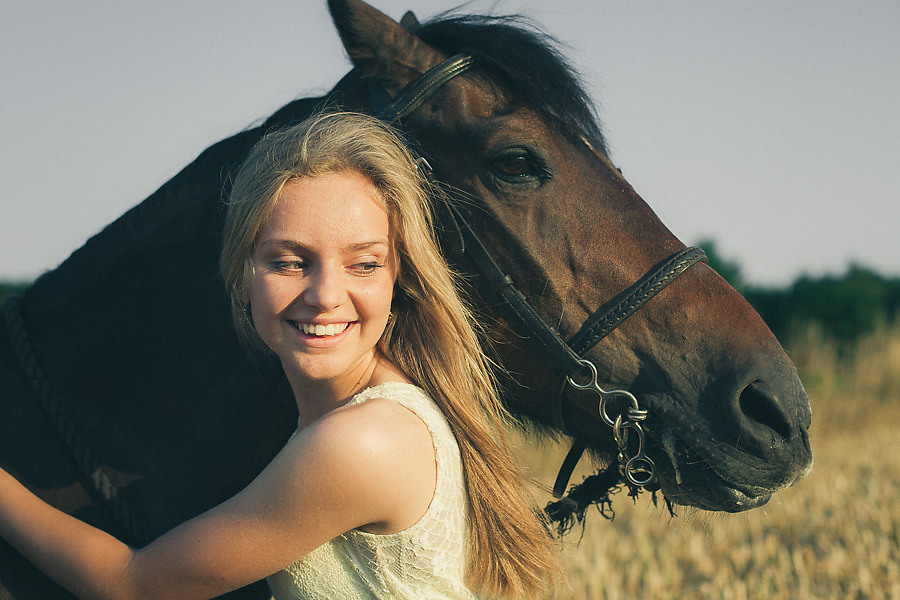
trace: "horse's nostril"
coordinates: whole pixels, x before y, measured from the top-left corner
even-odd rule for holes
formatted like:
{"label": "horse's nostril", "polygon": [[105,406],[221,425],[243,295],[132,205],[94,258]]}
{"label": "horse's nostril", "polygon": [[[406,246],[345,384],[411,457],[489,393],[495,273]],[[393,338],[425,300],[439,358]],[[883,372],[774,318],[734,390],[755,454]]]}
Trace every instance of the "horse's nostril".
{"label": "horse's nostril", "polygon": [[[761,381],[754,381],[740,393],[738,401],[741,415],[745,418],[769,429],[768,442],[769,447],[773,449],[782,442],[791,438],[792,428],[784,409],[780,404],[774,394]],[[761,440],[766,439],[760,433]],[[771,432],[777,434],[772,436]]]}

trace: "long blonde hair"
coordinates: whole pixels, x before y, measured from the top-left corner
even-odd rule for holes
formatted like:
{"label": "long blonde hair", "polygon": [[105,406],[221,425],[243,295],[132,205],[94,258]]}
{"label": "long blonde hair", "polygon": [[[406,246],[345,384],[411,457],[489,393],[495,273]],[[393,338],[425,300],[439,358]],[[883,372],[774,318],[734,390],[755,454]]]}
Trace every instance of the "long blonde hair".
{"label": "long blonde hair", "polygon": [[461,299],[456,280],[442,256],[434,238],[430,199],[435,192],[418,170],[411,154],[397,133],[373,117],[352,113],[325,113],[292,127],[267,134],[254,148],[235,177],[225,225],[221,265],[239,330],[254,336],[246,318],[254,242],[288,181],[351,169],[368,177],[378,189],[388,217],[399,265],[391,318],[379,342],[379,349],[432,397],[444,414],[459,444],[467,488],[471,546],[468,575],[470,585],[484,595],[517,597],[540,593],[559,571],[554,543],[532,508],[524,479],[513,463],[499,429],[509,416],[501,404],[490,364],[481,347],[472,314]]}

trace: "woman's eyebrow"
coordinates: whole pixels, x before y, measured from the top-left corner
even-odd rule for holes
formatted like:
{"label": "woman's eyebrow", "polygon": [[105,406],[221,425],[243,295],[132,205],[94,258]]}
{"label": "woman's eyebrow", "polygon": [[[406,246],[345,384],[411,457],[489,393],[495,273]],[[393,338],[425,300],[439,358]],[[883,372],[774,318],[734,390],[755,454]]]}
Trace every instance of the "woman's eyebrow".
{"label": "woman's eyebrow", "polygon": [[389,248],[390,246],[389,242],[384,239],[380,239],[376,240],[350,244],[347,248],[348,251],[356,251],[365,250],[370,248],[374,246],[384,246]]}
{"label": "woman's eyebrow", "polygon": [[[260,248],[272,246],[294,251],[312,251],[313,249],[296,240],[286,239],[266,239],[256,246]],[[346,246],[345,251],[350,252],[355,252],[369,249],[375,246],[383,246],[389,249],[390,245],[389,240],[383,239],[376,239],[376,240],[356,242],[350,244]]]}
{"label": "woman's eyebrow", "polygon": [[287,239],[275,239],[269,238],[257,243],[256,248],[274,247],[279,249],[298,250],[307,250],[307,248],[302,244],[296,241]]}

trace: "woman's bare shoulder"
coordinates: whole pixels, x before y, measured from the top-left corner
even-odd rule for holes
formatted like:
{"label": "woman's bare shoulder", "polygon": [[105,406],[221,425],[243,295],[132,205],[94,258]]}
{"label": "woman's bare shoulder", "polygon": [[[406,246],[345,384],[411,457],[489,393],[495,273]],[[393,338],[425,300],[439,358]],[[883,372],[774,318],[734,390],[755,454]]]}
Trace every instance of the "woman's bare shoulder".
{"label": "woman's bare shoulder", "polygon": [[433,446],[428,428],[416,414],[395,401],[380,397],[374,397],[364,402],[339,408],[322,417],[309,427],[302,430],[295,441],[305,443],[308,449],[315,449],[338,460],[345,455],[362,467],[390,470],[396,460],[420,453],[425,454],[433,463]]}
{"label": "woman's bare shoulder", "polygon": [[302,469],[312,461],[318,463],[316,470],[342,480],[341,486],[349,492],[365,497],[367,504],[379,515],[362,528],[373,533],[389,533],[402,530],[413,524],[424,514],[434,494],[436,475],[434,448],[430,433],[424,422],[413,412],[392,400],[376,396],[362,403],[346,406],[331,412],[301,431],[292,442],[305,449],[296,456],[304,461],[296,467]]}

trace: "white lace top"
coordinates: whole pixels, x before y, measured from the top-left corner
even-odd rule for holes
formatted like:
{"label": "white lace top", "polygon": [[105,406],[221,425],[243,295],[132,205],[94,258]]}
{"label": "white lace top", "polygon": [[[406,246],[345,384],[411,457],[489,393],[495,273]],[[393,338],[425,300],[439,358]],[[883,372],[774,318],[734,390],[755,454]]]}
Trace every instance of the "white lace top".
{"label": "white lace top", "polygon": [[467,501],[458,446],[444,416],[423,390],[410,384],[391,382],[366,389],[355,396],[348,404],[357,404],[373,398],[384,398],[397,402],[413,412],[425,423],[431,434],[435,451],[437,471],[436,486],[432,501],[422,518],[408,529],[394,534],[381,535],[352,530],[330,541],[267,580],[275,600],[323,599],[332,600],[381,599],[404,600],[472,600],[476,597],[465,587],[464,578],[468,552],[467,523]]}

